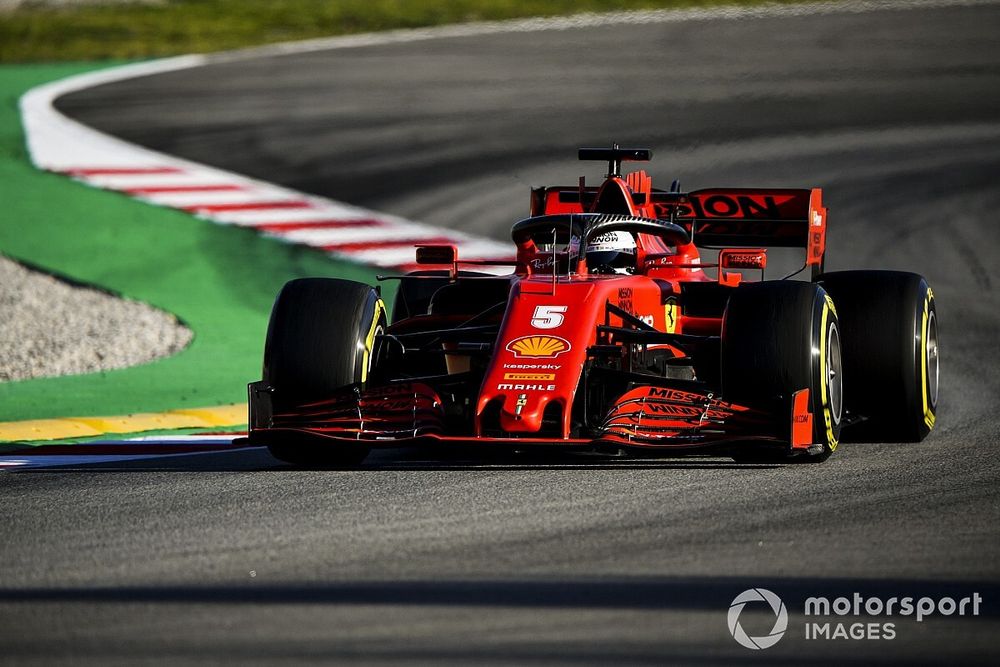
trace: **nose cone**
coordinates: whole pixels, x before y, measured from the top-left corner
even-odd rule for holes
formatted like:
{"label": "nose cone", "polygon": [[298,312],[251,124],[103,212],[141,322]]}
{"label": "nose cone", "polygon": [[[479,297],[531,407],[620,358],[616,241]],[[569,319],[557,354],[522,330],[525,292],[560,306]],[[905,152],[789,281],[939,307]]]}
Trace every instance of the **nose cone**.
{"label": "nose cone", "polygon": [[[557,388],[557,384],[553,382],[545,383],[519,382],[515,383],[502,383],[502,402],[500,414],[500,425],[503,430],[513,433],[535,433],[541,430],[542,423],[546,408],[553,400],[559,400],[553,394]],[[541,375],[551,375],[554,379],[554,374],[537,374]]]}
{"label": "nose cone", "polygon": [[[543,432],[569,438],[571,407],[575,396],[588,346],[594,341],[596,313],[601,304],[588,298],[594,289],[589,283],[573,281],[558,282],[554,291],[551,279],[526,279],[512,293],[491,364],[483,383],[478,404],[479,432],[483,432],[483,411],[488,412],[486,430],[498,428],[509,434],[526,435]],[[554,419],[559,421],[560,428],[552,429]]]}
{"label": "nose cone", "polygon": [[[566,413],[565,406],[571,405],[579,382],[586,342],[576,345],[562,337],[548,336],[515,336],[506,342],[487,375],[480,393],[479,410],[480,417],[488,405],[493,406],[490,412],[498,408],[499,426],[504,432],[525,434],[540,432],[545,417],[554,418],[550,405],[563,406],[558,414]],[[559,430],[565,438],[568,433],[568,422]],[[577,346],[581,352],[577,356]]]}

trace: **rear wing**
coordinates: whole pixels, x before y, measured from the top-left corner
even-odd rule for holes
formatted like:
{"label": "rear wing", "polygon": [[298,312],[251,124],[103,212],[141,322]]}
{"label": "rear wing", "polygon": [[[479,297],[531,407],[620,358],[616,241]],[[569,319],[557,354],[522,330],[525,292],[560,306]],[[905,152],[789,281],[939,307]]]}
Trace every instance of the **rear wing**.
{"label": "rear wing", "polygon": [[688,229],[697,247],[800,247],[806,250],[806,263],[821,271],[825,252],[827,209],[822,205],[822,189],[734,189],[707,189],[683,193],[651,192],[651,203],[658,218],[670,219]]}
{"label": "rear wing", "polygon": [[[703,247],[800,247],[806,250],[806,265],[812,267],[814,275],[822,271],[826,240],[827,209],[822,204],[822,189],[774,189],[722,188],[698,190],[686,193],[650,189],[646,178],[645,187],[630,187],[632,208],[641,216],[670,220],[688,229],[695,246]],[[579,187],[555,187],[534,189],[532,195],[532,215],[592,211],[600,188],[585,187],[582,182]]]}
{"label": "rear wing", "polygon": [[821,202],[821,189],[707,189],[684,193],[652,192],[652,204],[657,218],[674,219],[695,233],[695,242],[700,245],[808,247],[811,221],[818,227],[824,222],[825,212]]}

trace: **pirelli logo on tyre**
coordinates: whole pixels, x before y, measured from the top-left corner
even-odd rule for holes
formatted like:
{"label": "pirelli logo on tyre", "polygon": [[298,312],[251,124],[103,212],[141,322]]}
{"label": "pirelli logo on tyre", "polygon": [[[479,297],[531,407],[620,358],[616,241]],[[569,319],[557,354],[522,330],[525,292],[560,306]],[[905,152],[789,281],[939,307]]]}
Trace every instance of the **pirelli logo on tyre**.
{"label": "pirelli logo on tyre", "polygon": [[507,380],[532,381],[550,381],[555,379],[555,373],[529,373],[517,372],[513,373],[509,372],[504,374],[504,379]]}

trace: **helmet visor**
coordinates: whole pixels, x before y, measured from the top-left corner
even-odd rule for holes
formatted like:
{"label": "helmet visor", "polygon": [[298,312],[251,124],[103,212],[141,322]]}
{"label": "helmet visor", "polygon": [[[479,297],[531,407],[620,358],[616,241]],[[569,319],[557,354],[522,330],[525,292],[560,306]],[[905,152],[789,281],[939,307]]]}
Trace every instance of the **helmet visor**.
{"label": "helmet visor", "polygon": [[626,268],[635,266],[635,254],[618,250],[600,250],[587,252],[587,264],[592,267],[601,266],[606,266],[612,268]]}

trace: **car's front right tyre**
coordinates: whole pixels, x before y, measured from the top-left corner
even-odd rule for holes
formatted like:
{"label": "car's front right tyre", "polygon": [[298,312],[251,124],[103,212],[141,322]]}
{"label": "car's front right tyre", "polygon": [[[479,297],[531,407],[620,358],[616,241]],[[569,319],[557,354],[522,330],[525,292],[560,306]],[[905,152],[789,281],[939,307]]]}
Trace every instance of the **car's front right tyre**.
{"label": "car's front right tyre", "polygon": [[[289,281],[280,291],[273,306],[264,351],[263,379],[272,389],[273,412],[294,411],[306,404],[327,399],[346,386],[365,383],[372,366],[375,339],[386,330],[385,306],[376,290],[367,285],[353,281],[325,278],[307,278]],[[266,443],[271,454],[280,460],[304,467],[346,466],[360,463],[368,454],[369,448],[363,444],[327,442],[320,438],[292,437]]]}

